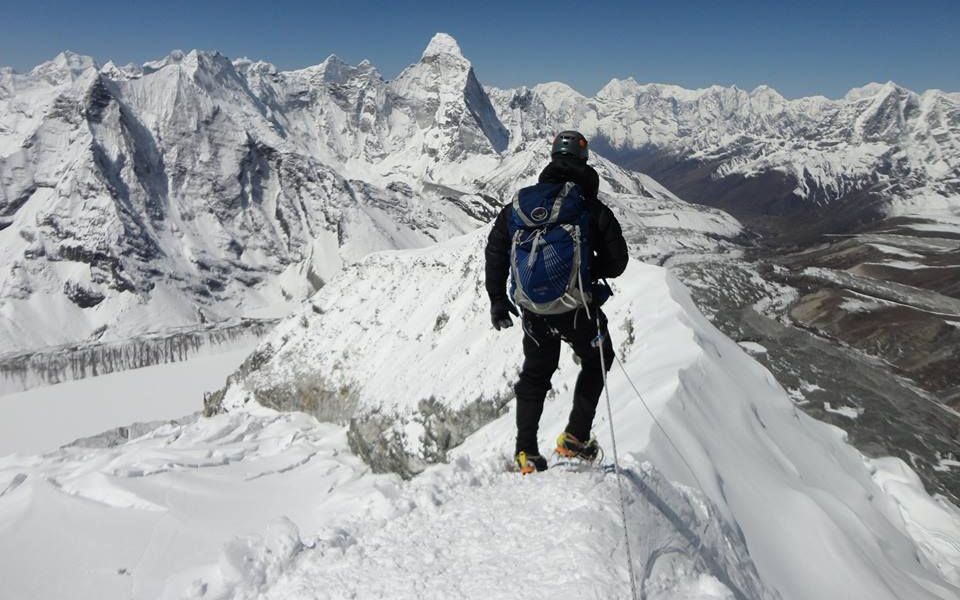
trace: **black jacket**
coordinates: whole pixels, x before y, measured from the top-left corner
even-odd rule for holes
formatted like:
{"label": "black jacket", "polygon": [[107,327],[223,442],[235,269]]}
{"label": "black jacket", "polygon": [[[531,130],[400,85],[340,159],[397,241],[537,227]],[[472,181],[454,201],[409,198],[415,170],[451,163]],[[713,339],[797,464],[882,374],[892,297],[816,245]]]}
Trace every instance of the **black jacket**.
{"label": "black jacket", "polygon": [[[595,280],[620,276],[628,263],[628,252],[620,224],[610,209],[598,200],[599,177],[597,172],[584,161],[570,158],[559,157],[546,166],[539,176],[540,183],[560,183],[571,181],[578,184],[587,202],[590,218],[589,241],[593,257],[591,264],[591,276]],[[510,248],[511,242],[508,225],[513,205],[507,204],[499,213],[489,234],[485,251],[485,283],[488,295],[492,303],[507,298],[506,283],[510,269]]]}

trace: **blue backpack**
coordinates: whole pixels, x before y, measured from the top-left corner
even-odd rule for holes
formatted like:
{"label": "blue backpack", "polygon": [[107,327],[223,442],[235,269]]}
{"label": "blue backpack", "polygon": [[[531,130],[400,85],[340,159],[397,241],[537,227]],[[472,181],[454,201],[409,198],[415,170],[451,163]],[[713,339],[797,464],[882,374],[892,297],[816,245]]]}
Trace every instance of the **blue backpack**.
{"label": "blue backpack", "polygon": [[588,243],[589,211],[578,186],[572,182],[562,183],[541,183],[520,189],[514,199],[508,227],[511,237],[511,297],[517,305],[537,314],[560,314],[588,305],[591,299],[590,286],[590,252]]}

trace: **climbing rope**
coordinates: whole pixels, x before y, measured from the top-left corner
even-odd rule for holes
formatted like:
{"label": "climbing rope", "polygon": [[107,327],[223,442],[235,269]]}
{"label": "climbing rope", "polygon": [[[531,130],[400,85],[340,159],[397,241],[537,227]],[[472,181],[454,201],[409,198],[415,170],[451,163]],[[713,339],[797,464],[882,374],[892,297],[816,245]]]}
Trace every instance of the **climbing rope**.
{"label": "climbing rope", "polygon": [[[706,489],[697,476],[692,466],[652,411],[637,387],[632,380],[619,357],[615,355],[615,359],[640,402],[688,470],[699,489],[705,493]],[[703,562],[706,569],[710,568],[701,554],[706,533],[712,523],[707,519],[706,525],[698,537],[694,558],[695,562]],[[610,417],[611,437],[613,433],[612,412]],[[607,392],[608,413],[610,411],[609,392]],[[616,441],[612,440],[615,457],[616,455]],[[603,354],[601,350],[601,363],[604,367]],[[606,390],[606,378],[604,374],[604,386]],[[624,516],[624,527],[626,532],[626,522]],[[619,476],[619,464],[617,470]],[[630,576],[633,577],[633,571]]]}
{"label": "climbing rope", "polygon": [[619,497],[624,536],[631,590],[632,600],[639,600],[631,546],[625,505],[626,503],[618,452],[615,436],[611,402],[606,376],[607,372],[603,347],[605,339],[605,335],[601,328],[598,309],[595,314],[598,335],[594,341],[600,354],[602,373],[610,431],[616,477],[619,493]]}
{"label": "climbing rope", "polygon": [[[638,600],[636,578],[629,536],[629,531],[625,506],[625,494],[622,482],[622,477],[615,435],[611,403],[607,379],[606,359],[603,350],[603,345],[606,336],[601,327],[599,310],[595,312],[598,335],[594,342],[600,354],[603,382],[610,429],[611,443],[620,499],[620,503],[631,588],[633,600]],[[692,466],[655,415],[630,377],[622,361],[614,354],[615,359],[638,399],[685,466],[700,489],[706,491]],[[710,524],[709,519],[698,540],[695,555],[695,560],[699,561],[705,534]]]}
{"label": "climbing rope", "polygon": [[[615,358],[623,373],[639,400],[676,453],[686,467],[695,482],[702,491],[706,492],[706,489],[700,481],[691,465],[688,461],[650,408],[627,372],[619,357],[615,355]],[[606,378],[604,382],[606,385]]]}

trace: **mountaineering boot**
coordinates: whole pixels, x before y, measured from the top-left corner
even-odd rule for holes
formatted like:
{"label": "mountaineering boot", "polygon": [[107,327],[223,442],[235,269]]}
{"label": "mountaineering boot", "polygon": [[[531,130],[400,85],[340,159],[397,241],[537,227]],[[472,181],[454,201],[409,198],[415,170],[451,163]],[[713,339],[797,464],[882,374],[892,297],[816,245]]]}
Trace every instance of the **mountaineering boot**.
{"label": "mountaineering boot", "polygon": [[558,436],[556,450],[557,454],[567,458],[578,458],[590,462],[596,460],[601,450],[599,445],[595,438],[591,438],[588,442],[582,442],[568,432],[564,431]]}
{"label": "mountaineering boot", "polygon": [[537,471],[545,471],[547,468],[547,463],[546,459],[538,454],[528,454],[523,450],[516,455],[515,459],[521,473],[524,475]]}

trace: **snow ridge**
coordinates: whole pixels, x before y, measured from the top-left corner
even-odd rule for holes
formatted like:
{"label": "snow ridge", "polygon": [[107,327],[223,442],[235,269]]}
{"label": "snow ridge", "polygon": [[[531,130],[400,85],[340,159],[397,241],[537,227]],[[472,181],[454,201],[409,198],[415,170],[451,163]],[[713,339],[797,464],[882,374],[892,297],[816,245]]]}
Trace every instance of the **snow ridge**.
{"label": "snow ridge", "polygon": [[[764,590],[748,593],[746,597],[823,598],[867,596],[873,598],[953,598],[960,588],[956,575],[960,559],[951,543],[935,542],[940,532],[960,532],[960,512],[946,502],[921,494],[919,481],[901,461],[870,461],[846,443],[843,431],[806,417],[767,371],[699,314],[685,288],[664,269],[634,261],[616,282],[616,294],[605,307],[615,347],[627,373],[696,474],[694,479],[670,442],[639,403],[619,367],[610,372],[610,391],[620,451],[630,465],[652,464],[681,490],[691,489],[715,507],[724,531],[740,531]],[[427,466],[433,463],[467,460],[483,469],[502,469],[509,461],[516,427],[508,389],[520,360],[519,328],[497,333],[490,328],[481,272],[483,230],[429,249],[374,254],[315,295],[309,308],[277,327],[233,380],[221,399],[224,410],[241,411],[260,402],[286,410],[305,410],[346,426],[351,449],[375,468],[416,474],[411,485],[437,470],[450,486],[451,465]],[[381,569],[401,540],[417,539],[415,524],[476,512],[456,502],[372,530],[354,542],[306,554],[288,573],[257,592],[280,598],[298,588],[322,596],[310,582],[329,581],[336,570],[341,592],[374,593],[380,583],[355,575]],[[731,588],[713,583],[716,596],[707,595],[705,575],[717,577],[711,570],[680,561],[671,569],[646,545],[638,572],[666,568],[673,576],[660,597],[736,597]],[[565,424],[578,369],[566,349],[541,421],[541,450]],[[467,494],[481,498],[524,496],[523,485],[554,485],[553,478],[496,482],[490,494],[482,487]],[[617,536],[608,520],[586,544],[610,544]],[[609,448],[607,417],[599,414],[593,433]],[[655,501],[633,518],[655,528]],[[538,589],[550,589],[551,581],[568,581],[552,571],[536,578]],[[526,505],[520,500],[516,510],[537,510],[544,500],[539,488]],[[428,564],[434,545],[424,540],[415,544]],[[544,531],[531,536],[530,544],[553,539]],[[614,581],[609,575],[596,574],[596,581]],[[746,566],[732,571],[749,577]],[[683,596],[684,585],[696,590]]]}

